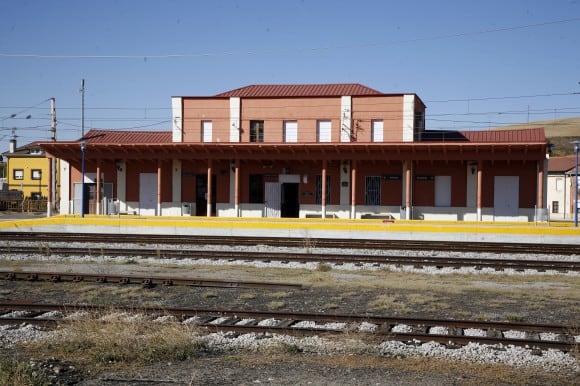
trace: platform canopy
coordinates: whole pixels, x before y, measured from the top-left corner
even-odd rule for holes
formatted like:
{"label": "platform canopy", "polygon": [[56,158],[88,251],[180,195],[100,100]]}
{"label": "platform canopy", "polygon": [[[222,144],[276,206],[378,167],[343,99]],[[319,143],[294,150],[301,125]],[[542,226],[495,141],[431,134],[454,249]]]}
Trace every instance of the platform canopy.
{"label": "platform canopy", "polygon": [[321,143],[198,143],[171,142],[171,132],[135,132],[108,130],[92,130],[80,140],[60,142],[42,142],[38,144],[47,152],[47,156],[73,161],[82,158],[81,143],[86,142],[86,158],[106,160],[127,159],[179,159],[198,160],[221,159],[276,160],[334,160],[339,159],[388,161],[405,160],[528,160],[544,160],[547,146],[543,129],[494,131],[484,132],[453,132],[447,135],[426,133],[424,140],[416,142],[401,142],[363,143],[359,142]]}

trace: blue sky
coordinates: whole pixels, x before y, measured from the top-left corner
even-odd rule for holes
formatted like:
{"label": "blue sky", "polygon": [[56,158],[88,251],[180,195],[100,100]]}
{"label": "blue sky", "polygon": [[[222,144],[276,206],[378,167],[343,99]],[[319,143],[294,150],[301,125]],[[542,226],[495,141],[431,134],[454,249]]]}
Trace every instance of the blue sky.
{"label": "blue sky", "polygon": [[188,1],[116,0],[86,1],[0,0],[0,152],[6,151],[15,126],[19,145],[38,140],[50,140],[49,98],[56,98],[58,140],[76,140],[81,134],[81,79],[85,79],[85,127],[155,130],[169,130],[171,126],[171,96],[187,95],[205,96],[252,84],[323,83],[361,83],[385,93],[416,93],[427,104],[427,129],[481,129],[508,123],[580,116],[580,0],[490,0],[485,2],[468,0],[414,1],[329,1],[297,0],[275,1],[242,0],[232,1]]}

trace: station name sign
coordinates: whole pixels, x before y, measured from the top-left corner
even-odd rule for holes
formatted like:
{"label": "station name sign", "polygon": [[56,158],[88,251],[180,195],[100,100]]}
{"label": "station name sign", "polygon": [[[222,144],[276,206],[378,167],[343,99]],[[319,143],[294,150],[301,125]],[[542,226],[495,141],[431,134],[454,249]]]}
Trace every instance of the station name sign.
{"label": "station name sign", "polygon": [[399,180],[401,179],[401,175],[399,174],[384,174],[386,175],[382,175],[382,179],[385,180]]}

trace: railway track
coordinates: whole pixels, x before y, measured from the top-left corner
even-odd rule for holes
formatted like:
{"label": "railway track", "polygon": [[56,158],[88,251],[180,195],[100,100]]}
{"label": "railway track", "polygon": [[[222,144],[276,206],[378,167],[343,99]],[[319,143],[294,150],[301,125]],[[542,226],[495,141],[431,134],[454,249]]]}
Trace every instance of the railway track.
{"label": "railway track", "polygon": [[[66,323],[66,316],[77,311],[103,313],[119,312],[146,315],[152,318],[172,316],[183,323],[193,323],[210,331],[230,331],[238,333],[271,333],[292,335],[296,336],[359,333],[362,339],[379,340],[395,340],[415,344],[419,342],[436,342],[452,347],[465,345],[472,342],[494,345],[510,345],[541,349],[555,349],[567,352],[577,348],[580,336],[575,336],[571,327],[549,324],[533,324],[506,322],[485,322],[479,321],[383,317],[368,315],[357,316],[353,315],[232,310],[216,309],[138,307],[121,307],[61,304],[36,304],[11,302],[0,304],[0,324],[19,324],[26,323],[53,326]],[[59,317],[54,316],[55,312],[59,313]]]}
{"label": "railway track", "polygon": [[58,242],[73,243],[71,242],[158,244],[216,245],[245,246],[265,245],[275,247],[324,248],[349,249],[406,250],[424,250],[466,252],[510,253],[539,254],[580,255],[580,245],[558,244],[504,243],[476,242],[424,241],[412,240],[370,240],[292,237],[256,237],[165,235],[109,234],[65,233],[15,232],[0,232],[0,241],[8,242],[15,241]]}
{"label": "railway track", "polygon": [[140,258],[178,259],[204,259],[221,260],[300,262],[300,263],[313,262],[342,265],[343,264],[360,264],[410,266],[417,268],[429,267],[458,269],[464,267],[473,267],[477,269],[489,268],[499,271],[510,269],[522,271],[526,270],[568,272],[580,272],[580,261],[544,260],[503,259],[483,258],[462,258],[439,256],[402,256],[355,254],[302,253],[290,252],[222,251],[177,249],[155,249],[139,248],[135,249],[95,247],[54,247],[40,244],[36,246],[8,245],[1,249],[4,253],[27,255],[38,254],[48,256],[102,256]]}
{"label": "railway track", "polygon": [[86,273],[56,272],[0,270],[0,278],[11,281],[16,280],[31,282],[42,281],[47,281],[55,283],[64,282],[81,282],[103,284],[109,283],[126,285],[133,284],[137,284],[147,288],[160,285],[165,286],[183,286],[206,287],[235,288],[253,288],[287,290],[299,290],[303,288],[301,284],[286,283],[231,280],[212,279],[202,278],[187,278],[181,277],[129,275],[93,274]]}

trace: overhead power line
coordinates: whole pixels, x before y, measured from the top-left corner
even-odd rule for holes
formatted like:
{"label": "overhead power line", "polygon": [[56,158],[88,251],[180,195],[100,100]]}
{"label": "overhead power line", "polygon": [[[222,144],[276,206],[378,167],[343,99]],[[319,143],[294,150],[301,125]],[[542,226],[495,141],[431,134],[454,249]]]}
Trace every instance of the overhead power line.
{"label": "overhead power line", "polygon": [[531,24],[483,30],[459,33],[412,38],[406,39],[344,45],[338,45],[319,47],[309,47],[272,50],[230,51],[224,51],[200,53],[145,54],[133,55],[82,55],[66,54],[58,55],[54,54],[20,53],[12,53],[0,52],[0,57],[11,58],[54,59],[138,59],[140,60],[159,59],[195,58],[225,56],[245,56],[262,55],[283,54],[301,52],[312,52],[342,49],[363,48],[391,45],[405,44],[430,41],[443,40],[480,35],[513,31],[542,27],[558,24],[576,22],[580,21],[580,17]]}

